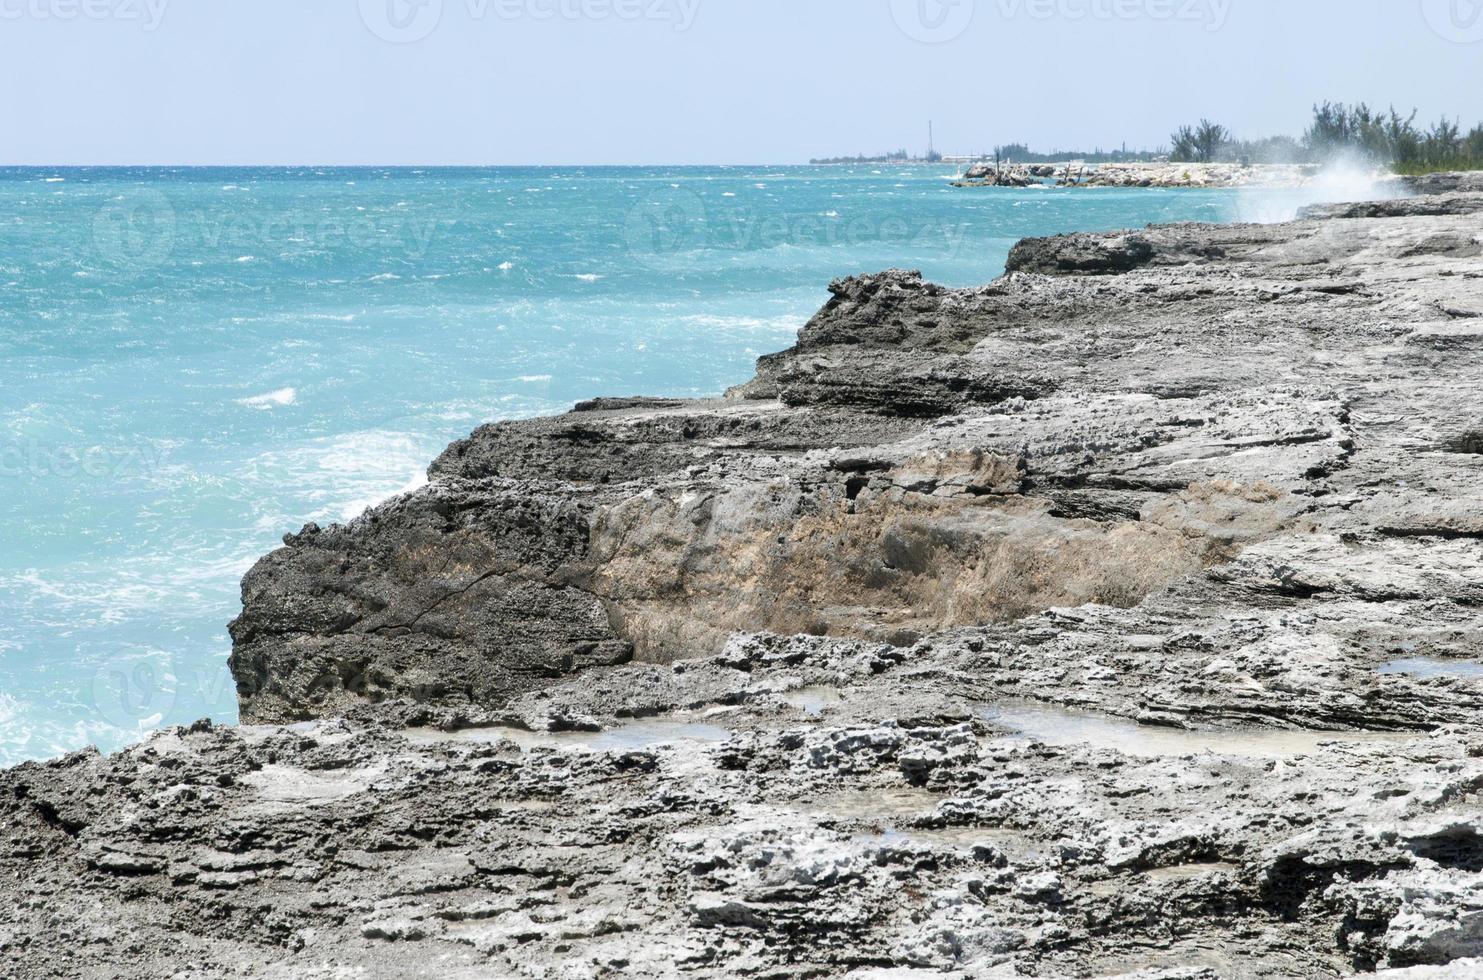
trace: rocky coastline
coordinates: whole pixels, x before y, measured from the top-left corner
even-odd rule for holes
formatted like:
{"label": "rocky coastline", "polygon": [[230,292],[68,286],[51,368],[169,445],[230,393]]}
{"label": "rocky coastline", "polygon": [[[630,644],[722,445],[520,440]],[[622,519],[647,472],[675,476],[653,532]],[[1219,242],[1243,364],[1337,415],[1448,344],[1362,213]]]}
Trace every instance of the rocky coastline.
{"label": "rocky coastline", "polygon": [[1322,179],[1323,171],[1320,166],[1299,164],[1147,163],[1138,162],[1089,164],[1079,161],[1068,161],[1060,164],[1008,164],[1001,166],[981,164],[969,168],[953,186],[966,188],[985,187],[1027,187],[1040,184],[1061,187],[1090,188],[1158,188],[1211,189],[1228,188],[1283,189],[1302,188]]}
{"label": "rocky coastline", "polygon": [[1313,208],[1288,225],[1182,225],[1021,241],[998,281],[949,290],[903,270],[838,280],[793,349],[763,358],[752,381],[712,401],[606,398],[559,417],[481,427],[431,464],[429,485],[340,527],[306,527],[249,572],[231,636],[243,725],[170,730],[113,757],[89,752],[0,772],[0,975],[11,977],[345,978],[380,977],[1134,978],[1152,980],[1342,977],[1378,971],[1394,980],[1483,976],[1483,382],[1483,176],[1441,175],[1412,183],[1410,198]]}

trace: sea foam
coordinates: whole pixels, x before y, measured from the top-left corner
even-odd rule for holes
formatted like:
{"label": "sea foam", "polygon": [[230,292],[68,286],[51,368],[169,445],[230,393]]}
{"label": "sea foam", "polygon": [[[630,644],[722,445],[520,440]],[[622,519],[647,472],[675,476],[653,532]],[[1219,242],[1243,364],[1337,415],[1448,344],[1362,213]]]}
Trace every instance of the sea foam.
{"label": "sea foam", "polygon": [[292,406],[297,400],[297,393],[294,388],[289,387],[263,394],[237,400],[237,404],[247,407],[262,410],[270,410],[274,408]]}

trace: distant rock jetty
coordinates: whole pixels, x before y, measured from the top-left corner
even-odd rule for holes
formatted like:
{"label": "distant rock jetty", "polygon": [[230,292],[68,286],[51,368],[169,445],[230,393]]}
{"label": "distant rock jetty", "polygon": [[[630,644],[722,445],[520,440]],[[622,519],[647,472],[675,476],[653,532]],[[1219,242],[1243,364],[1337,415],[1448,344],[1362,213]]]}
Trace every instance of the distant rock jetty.
{"label": "distant rock jetty", "polygon": [[1086,164],[1073,161],[1062,164],[1013,164],[997,167],[992,164],[979,164],[969,169],[953,187],[1024,187],[1047,184],[1060,187],[1183,188],[1228,188],[1251,187],[1274,188],[1302,187],[1319,178],[1322,171],[1317,165],[1262,165],[1171,163],[1112,163]]}
{"label": "distant rock jetty", "polygon": [[488,425],[444,451],[425,486],[340,527],[305,527],[247,575],[232,662],[246,725],[175,728],[110,758],[92,751],[0,772],[0,977],[222,980],[697,978],[1272,980],[1381,972],[1393,980],[1483,977],[1483,175],[1449,175],[1411,183],[1413,198],[1315,208],[1287,225],[1176,225],[1022,241],[994,283],[950,290],[903,270],[841,279],[790,350],[763,358],[753,380],[719,400],[599,399],[561,417]]}

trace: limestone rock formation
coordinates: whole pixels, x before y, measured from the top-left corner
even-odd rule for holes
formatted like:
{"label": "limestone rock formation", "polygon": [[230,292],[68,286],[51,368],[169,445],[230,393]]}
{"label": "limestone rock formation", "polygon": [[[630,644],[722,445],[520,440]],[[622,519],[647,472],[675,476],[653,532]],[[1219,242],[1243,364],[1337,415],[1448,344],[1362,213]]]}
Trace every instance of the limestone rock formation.
{"label": "limestone rock formation", "polygon": [[1021,243],[1004,277],[979,289],[943,289],[901,270],[840,280],[792,350],[762,359],[755,379],[716,401],[604,400],[558,418],[485,426],[432,463],[430,485],[341,527],[304,529],[247,575],[232,661],[247,727],[177,729],[109,759],[90,753],[0,773],[0,975],[23,977],[930,977],[1309,978],[1386,970],[1393,979],[1483,976],[1483,421],[1483,197],[1463,177],[1430,180],[1411,201],[1321,208],[1286,226],[1171,226]]}

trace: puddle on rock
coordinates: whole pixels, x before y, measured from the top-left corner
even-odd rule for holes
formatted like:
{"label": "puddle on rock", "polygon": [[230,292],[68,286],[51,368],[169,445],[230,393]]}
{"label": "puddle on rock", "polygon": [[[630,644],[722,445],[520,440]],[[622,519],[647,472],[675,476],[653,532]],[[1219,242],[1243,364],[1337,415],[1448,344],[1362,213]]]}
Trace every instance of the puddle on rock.
{"label": "puddle on rock", "polygon": [[1483,679],[1483,664],[1468,661],[1444,660],[1422,657],[1395,660],[1381,666],[1377,672],[1383,675],[1405,675],[1420,679],[1443,678]]}
{"label": "puddle on rock", "polygon": [[1081,746],[1110,749],[1132,756],[1146,758],[1179,757],[1203,754],[1249,758],[1285,758],[1311,754],[1330,743],[1354,744],[1405,743],[1420,737],[1414,734],[1289,731],[1251,729],[1201,732],[1141,725],[1133,720],[1035,703],[1009,702],[981,707],[978,717],[1007,733],[1010,738],[1058,747]]}
{"label": "puddle on rock", "polygon": [[937,847],[966,851],[982,846],[992,847],[1015,864],[1035,864],[1045,859],[1043,853],[1021,833],[1005,829],[964,827],[921,828],[888,824],[881,831],[858,834],[853,838],[858,842],[875,845],[916,846]]}
{"label": "puddle on rock", "polygon": [[1213,862],[1153,869],[1143,873],[1142,877],[1153,882],[1174,883],[1198,879],[1219,874],[1234,876],[1240,874],[1242,868],[1233,864]]}
{"label": "puddle on rock", "polygon": [[368,790],[375,780],[385,775],[384,768],[325,772],[305,770],[286,766],[270,765],[238,777],[239,784],[256,789],[259,799],[267,803],[297,806],[315,806],[326,805]]}
{"label": "puddle on rock", "polygon": [[408,739],[420,744],[472,743],[493,745],[502,742],[513,742],[525,753],[543,749],[598,752],[623,752],[672,746],[685,743],[719,744],[729,740],[734,732],[722,727],[673,719],[649,719],[630,722],[599,732],[533,732],[512,727],[489,727],[447,732],[430,729],[414,729],[403,733]]}
{"label": "puddle on rock", "polygon": [[840,821],[883,821],[911,817],[930,817],[936,813],[939,805],[948,797],[923,789],[909,788],[883,788],[851,791],[822,796],[795,804],[793,809],[814,816],[831,818]]}
{"label": "puddle on rock", "polygon": [[843,703],[843,697],[838,689],[824,686],[810,686],[779,695],[784,702],[803,711],[808,717],[819,718],[830,708]]}

